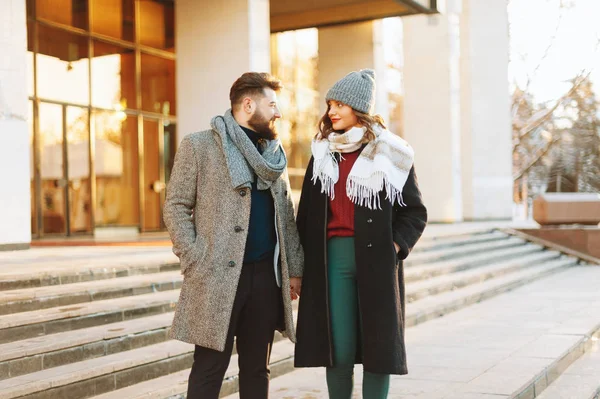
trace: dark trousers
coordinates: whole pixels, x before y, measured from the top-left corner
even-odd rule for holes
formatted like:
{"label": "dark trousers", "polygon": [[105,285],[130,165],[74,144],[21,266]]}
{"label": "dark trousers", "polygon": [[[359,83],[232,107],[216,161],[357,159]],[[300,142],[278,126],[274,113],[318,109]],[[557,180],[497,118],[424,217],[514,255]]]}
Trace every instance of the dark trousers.
{"label": "dark trousers", "polygon": [[199,346],[195,346],[194,361],[188,383],[187,399],[218,399],[224,376],[230,361],[235,335],[239,369],[239,390],[241,399],[268,399],[269,377],[270,371],[268,366],[275,330],[282,313],[282,303],[281,290],[276,283],[273,267],[273,261],[271,259],[261,262],[243,264],[233,308],[225,349],[221,352]]}

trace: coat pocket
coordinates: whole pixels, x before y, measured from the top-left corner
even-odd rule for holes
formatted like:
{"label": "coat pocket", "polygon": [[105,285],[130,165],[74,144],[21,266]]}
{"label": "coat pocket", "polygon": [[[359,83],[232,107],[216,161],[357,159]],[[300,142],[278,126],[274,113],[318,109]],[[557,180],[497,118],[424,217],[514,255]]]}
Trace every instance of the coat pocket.
{"label": "coat pocket", "polygon": [[196,237],[194,243],[188,251],[187,251],[180,257],[181,269],[182,274],[188,275],[198,268],[198,266],[206,255],[206,246],[203,241],[197,235]]}

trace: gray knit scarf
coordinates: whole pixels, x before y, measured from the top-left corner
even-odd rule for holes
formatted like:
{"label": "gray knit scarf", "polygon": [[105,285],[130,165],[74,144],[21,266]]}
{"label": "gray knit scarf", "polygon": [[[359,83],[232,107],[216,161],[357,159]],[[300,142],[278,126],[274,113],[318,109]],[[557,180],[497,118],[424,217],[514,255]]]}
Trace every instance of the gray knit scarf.
{"label": "gray knit scarf", "polygon": [[287,165],[287,159],[279,140],[261,140],[262,155],[233,117],[231,109],[228,109],[223,116],[216,116],[211,121],[211,127],[220,136],[223,151],[234,188],[250,187],[254,180],[254,173],[258,176],[257,189],[262,190],[269,189],[273,183],[281,176]]}

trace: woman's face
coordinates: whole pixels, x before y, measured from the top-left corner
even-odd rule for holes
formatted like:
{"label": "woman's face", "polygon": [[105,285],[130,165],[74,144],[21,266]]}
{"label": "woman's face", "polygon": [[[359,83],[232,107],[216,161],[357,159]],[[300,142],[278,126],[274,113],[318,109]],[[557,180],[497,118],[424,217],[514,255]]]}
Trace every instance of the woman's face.
{"label": "woman's face", "polygon": [[333,129],[337,131],[346,131],[350,130],[353,126],[359,126],[358,119],[353,109],[349,106],[340,102],[336,101],[328,101],[328,116],[331,120]]}

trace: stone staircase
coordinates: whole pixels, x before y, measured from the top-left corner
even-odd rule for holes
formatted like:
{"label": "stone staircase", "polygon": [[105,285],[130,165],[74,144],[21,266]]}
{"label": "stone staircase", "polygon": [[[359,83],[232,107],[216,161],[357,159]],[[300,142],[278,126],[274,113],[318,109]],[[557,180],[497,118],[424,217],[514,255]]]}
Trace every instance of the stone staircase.
{"label": "stone staircase", "polygon": [[[177,261],[168,248],[137,248],[64,248],[34,249],[20,253],[0,254],[0,398],[58,399],[101,398],[184,398],[194,346],[168,339],[168,333],[182,280]],[[578,265],[579,260],[499,231],[483,231],[449,236],[424,238],[405,263],[405,277],[407,284],[407,326],[413,327]],[[272,378],[293,372],[293,344],[277,335],[271,358]],[[220,396],[237,392],[237,354],[233,353]],[[560,363],[564,370],[579,358],[573,356],[572,361]]]}

